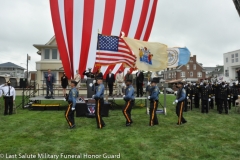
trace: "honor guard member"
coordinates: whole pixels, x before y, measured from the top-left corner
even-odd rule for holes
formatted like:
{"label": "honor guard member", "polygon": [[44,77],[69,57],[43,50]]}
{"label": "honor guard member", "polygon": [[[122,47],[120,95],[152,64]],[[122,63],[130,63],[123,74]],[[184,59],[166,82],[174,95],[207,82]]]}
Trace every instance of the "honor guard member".
{"label": "honor guard member", "polygon": [[123,97],[124,101],[125,99],[125,104],[123,108],[122,107],[122,111],[126,119],[126,126],[130,126],[133,122],[131,118],[131,111],[134,104],[135,99],[134,94],[135,91],[132,85],[132,80],[128,79],[127,81],[126,79],[126,84],[125,95]]}
{"label": "honor guard member", "polygon": [[192,91],[193,97],[192,99],[194,100],[194,102],[195,108],[199,108],[199,86],[200,88],[199,82],[196,82],[196,85],[194,82],[192,90],[194,91]]}
{"label": "honor guard member", "polygon": [[209,104],[209,108],[214,109],[214,102],[213,104],[214,101],[213,96],[214,98],[214,94],[213,85],[214,84],[210,83],[209,86],[211,96]]}
{"label": "honor guard member", "polygon": [[239,92],[239,88],[238,83],[237,85],[234,81],[232,88],[232,105],[235,106],[235,102],[238,98]]}
{"label": "honor guard member", "polygon": [[4,104],[5,106],[4,115],[12,115],[13,111],[13,104],[15,100],[15,91],[14,87],[11,86],[11,84],[10,80],[8,81],[4,84],[0,86],[0,90],[2,90],[2,93],[4,97]]}
{"label": "honor guard member", "polygon": [[159,87],[157,85],[157,81],[156,83],[153,79],[151,82],[150,96],[148,96],[148,98],[150,101],[150,120],[149,125],[151,126],[158,125],[158,120],[156,112],[158,106],[159,96]]}
{"label": "honor guard member", "polygon": [[88,68],[88,71],[84,71],[83,74],[83,75],[87,76],[88,79],[93,78],[94,78],[94,74],[91,72],[91,68]]}
{"label": "honor guard member", "polygon": [[211,100],[211,91],[209,87],[208,85],[207,87],[207,82],[204,82],[203,85],[200,86],[201,100],[201,104],[202,104],[201,108],[201,112],[204,113],[206,109],[206,113],[208,113],[209,109],[209,103]]}
{"label": "honor guard member", "polygon": [[178,117],[178,120],[177,125],[182,125],[180,124],[188,122],[184,119],[183,114],[184,103],[186,96],[186,92],[184,88],[183,87],[183,82],[178,82],[177,86],[178,86],[179,89],[178,90],[175,102],[173,102],[177,104],[176,107],[176,113]]}
{"label": "honor guard member", "polygon": [[220,96],[219,97],[220,101],[219,102],[219,114],[222,114],[223,108],[223,104],[224,106],[226,115],[227,113],[228,115],[228,111],[227,100],[231,99],[230,98],[229,89],[226,87],[224,82],[222,82],[221,87],[219,87]]}
{"label": "honor guard member", "polygon": [[190,108],[192,111],[192,94],[193,96],[192,91],[191,82],[188,82],[186,86],[186,94],[187,98],[185,99],[187,99],[187,103],[185,105],[185,109],[187,112],[188,106],[188,102],[190,99],[190,105],[191,103]]}
{"label": "honor guard member", "polygon": [[103,120],[102,121],[101,110],[104,105],[104,88],[105,90],[103,83],[102,77],[96,77],[98,86],[95,87],[95,92],[96,94],[91,98],[95,99],[96,106],[95,107],[95,113],[97,125],[97,128],[102,129],[102,127],[105,127],[105,124]]}
{"label": "honor guard member", "polygon": [[231,103],[232,97],[231,99],[232,95],[232,88],[229,83],[228,81],[226,84],[226,88],[227,87],[229,92],[227,93],[231,96],[230,97],[227,101],[229,111],[230,109],[231,111],[231,105],[232,101]]}
{"label": "honor guard member", "polygon": [[220,104],[220,91],[221,83],[220,82],[216,82],[216,83],[213,87],[214,89],[215,103],[217,107],[217,111],[219,111],[220,106],[219,108]]}
{"label": "honor guard member", "polygon": [[65,113],[65,118],[66,118],[68,125],[69,123],[70,129],[71,129],[75,127],[74,114],[77,98],[79,97],[79,93],[77,88],[76,87],[78,83],[79,82],[74,81],[71,81],[71,91],[70,89],[69,94],[67,100],[69,104],[69,105]]}

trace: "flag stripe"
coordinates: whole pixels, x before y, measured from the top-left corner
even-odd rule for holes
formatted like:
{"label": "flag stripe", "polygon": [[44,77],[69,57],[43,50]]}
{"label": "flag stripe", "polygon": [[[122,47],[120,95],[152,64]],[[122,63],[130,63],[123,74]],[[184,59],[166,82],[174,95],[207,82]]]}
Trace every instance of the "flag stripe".
{"label": "flag stripe", "polygon": [[82,25],[83,25],[82,31],[82,35],[83,41],[82,39],[81,53],[81,57],[79,65],[78,69],[79,67],[80,74],[82,74],[86,68],[88,57],[89,50],[91,38],[92,32],[93,31],[88,29],[91,28],[92,28],[93,23],[94,7],[94,0],[89,0],[86,2],[85,0],[84,6],[83,21]]}
{"label": "flag stripe", "polygon": [[98,30],[102,31],[101,30],[104,22],[103,19],[104,21],[105,2],[107,1],[103,0],[98,0],[96,1],[95,2],[94,13],[92,29],[91,28],[92,32],[91,41],[89,45],[90,45],[90,48],[88,53],[87,66],[85,69],[88,68],[93,68],[95,63],[96,53],[97,44]]}
{"label": "flag stripe", "polygon": [[71,72],[70,63],[68,55],[67,46],[65,45],[63,33],[61,25],[60,15],[59,13],[58,0],[50,0],[50,6],[52,18],[53,25],[55,33],[56,40],[58,44],[58,48],[62,62],[64,69],[65,72],[68,77],[71,77]]}
{"label": "flag stripe", "polygon": [[148,40],[149,39],[153,24],[155,16],[156,9],[157,7],[157,2],[159,1],[155,0],[154,1],[151,13],[150,17],[146,31],[144,38],[144,40]]}
{"label": "flag stripe", "polygon": [[[83,24],[82,26],[83,20],[83,13],[84,7],[83,9],[84,3],[84,1],[78,1],[74,0],[73,9],[73,62],[72,62],[74,67],[73,69],[74,71],[79,68],[79,63],[82,53],[79,51],[81,51],[82,41],[82,30]],[[78,72],[81,74],[83,73]]]}
{"label": "flag stripe", "polygon": [[136,39],[140,39],[141,35],[144,25],[145,21],[146,21],[147,13],[149,9],[150,0],[144,0],[143,7],[142,5],[142,10],[140,18],[138,25],[138,27],[136,33],[134,37]]}
{"label": "flag stripe", "polygon": [[121,54],[121,52],[116,52],[118,53],[114,52],[109,52],[111,53],[104,52],[100,52],[102,53],[97,52],[97,57],[95,58],[100,58],[101,56],[105,57],[103,56],[107,57],[105,56],[109,57],[109,59],[118,57],[119,58],[128,58],[129,60],[136,61],[136,58],[132,56],[125,54]]}
{"label": "flag stripe", "polygon": [[116,2],[116,0],[106,0],[105,6],[104,21],[102,30],[102,34],[110,35],[111,34],[114,18],[114,14]]}
{"label": "flag stripe", "polygon": [[[67,0],[69,1],[64,1],[64,10],[65,14],[66,28],[67,38],[68,42],[69,56],[71,62],[73,62],[73,0]],[[72,76],[74,74],[74,70],[72,69],[72,74],[71,72]],[[73,63],[70,63],[71,67],[72,68],[73,68]]]}

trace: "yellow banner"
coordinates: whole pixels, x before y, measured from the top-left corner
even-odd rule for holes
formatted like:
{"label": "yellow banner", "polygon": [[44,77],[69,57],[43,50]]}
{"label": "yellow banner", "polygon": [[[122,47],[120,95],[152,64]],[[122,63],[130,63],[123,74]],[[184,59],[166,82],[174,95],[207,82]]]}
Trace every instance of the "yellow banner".
{"label": "yellow banner", "polygon": [[150,42],[142,41],[126,37],[124,37],[125,42],[129,45],[130,49],[133,51],[137,58],[136,63],[136,67],[139,69],[137,70],[152,71],[159,71],[167,68],[168,60],[167,45],[156,42]]}

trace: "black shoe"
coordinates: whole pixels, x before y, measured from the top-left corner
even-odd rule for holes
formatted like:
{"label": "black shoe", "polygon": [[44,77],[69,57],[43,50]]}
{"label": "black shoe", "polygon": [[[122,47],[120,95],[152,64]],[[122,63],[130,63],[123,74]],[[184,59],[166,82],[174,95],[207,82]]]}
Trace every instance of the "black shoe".
{"label": "black shoe", "polygon": [[75,124],[73,125],[68,129],[71,129],[75,128]]}
{"label": "black shoe", "polygon": [[105,127],[106,125],[107,124],[103,124],[102,127]]}
{"label": "black shoe", "polygon": [[55,99],[53,96],[50,98]]}
{"label": "black shoe", "polygon": [[6,113],[4,113],[4,116],[9,115]]}
{"label": "black shoe", "polygon": [[131,126],[131,123],[126,123],[127,128],[129,126]]}
{"label": "black shoe", "polygon": [[183,121],[182,124],[187,123],[187,121]]}

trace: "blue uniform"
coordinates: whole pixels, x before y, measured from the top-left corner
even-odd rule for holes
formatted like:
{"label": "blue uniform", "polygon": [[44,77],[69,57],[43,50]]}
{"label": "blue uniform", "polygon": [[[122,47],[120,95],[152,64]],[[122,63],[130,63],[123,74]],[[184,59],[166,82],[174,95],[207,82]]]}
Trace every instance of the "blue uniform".
{"label": "blue uniform", "polygon": [[104,90],[105,88],[103,84],[101,84],[97,86],[96,85],[95,92],[96,93],[93,98],[95,99],[96,106],[95,113],[96,120],[97,124],[97,128],[101,128],[100,129],[105,126],[105,124],[103,120],[102,119],[101,113],[101,109],[104,105]]}
{"label": "blue uniform", "polygon": [[68,99],[69,105],[65,113],[65,117],[70,127],[71,128],[75,126],[74,117],[74,112],[76,104],[77,99],[79,95],[79,92],[78,91],[75,87],[73,88],[69,91],[69,95]]}
{"label": "blue uniform", "polygon": [[135,91],[132,85],[128,86],[125,90],[125,95],[124,99],[125,101],[134,100],[135,99],[134,94]]}
{"label": "blue uniform", "polygon": [[176,100],[178,100],[178,102],[176,108],[176,113],[178,117],[178,121],[177,124],[180,125],[181,123],[185,123],[188,122],[184,119],[183,114],[183,109],[186,96],[186,92],[184,88],[179,88],[178,92],[177,93]]}
{"label": "blue uniform", "polygon": [[151,87],[150,92],[151,93],[150,96],[149,101],[150,99],[150,120],[149,124],[150,126],[157,125],[158,125],[158,120],[156,112],[158,106],[159,94],[159,87],[157,86],[153,86],[155,87]]}
{"label": "blue uniform", "polygon": [[133,122],[131,118],[131,111],[134,104],[135,96],[134,98],[134,93],[135,91],[132,85],[130,85],[125,89],[125,93],[124,100],[126,101],[125,105],[122,109],[122,111],[126,119],[126,126],[130,126]]}

